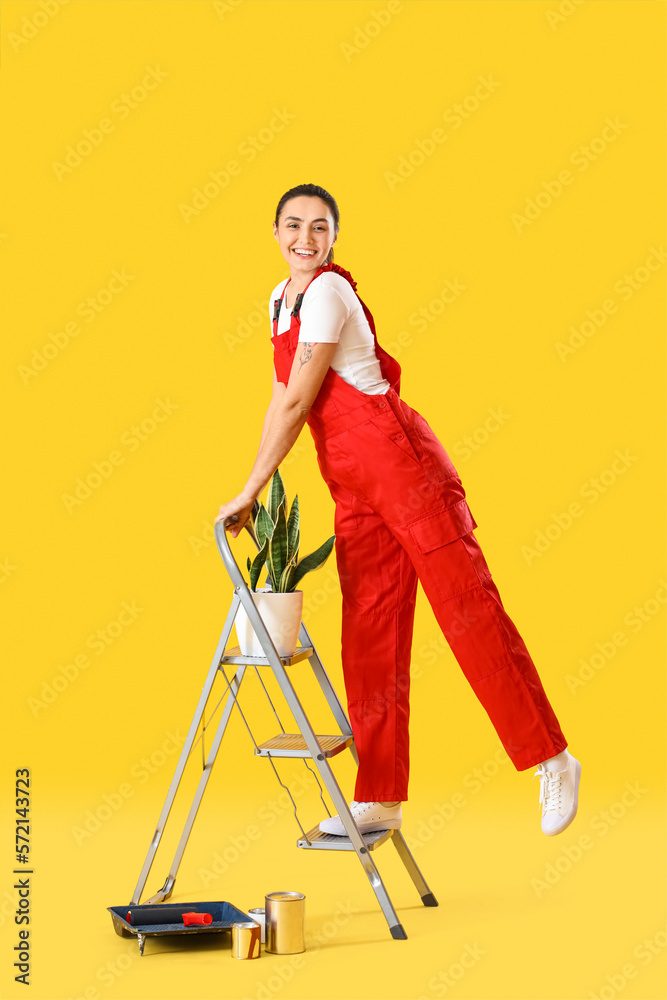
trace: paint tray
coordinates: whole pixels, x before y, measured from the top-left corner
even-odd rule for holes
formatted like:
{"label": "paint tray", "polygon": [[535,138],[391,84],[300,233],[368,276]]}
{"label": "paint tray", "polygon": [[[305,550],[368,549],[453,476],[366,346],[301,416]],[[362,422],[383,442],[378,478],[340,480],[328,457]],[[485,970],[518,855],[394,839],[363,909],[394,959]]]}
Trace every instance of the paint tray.
{"label": "paint tray", "polygon": [[[182,903],[172,907],[168,904],[146,905],[129,904],[107,908],[111,915],[115,932],[122,937],[137,936],[140,954],[143,955],[146,937],[151,936],[212,933],[230,930],[234,923],[251,921],[249,915],[228,902],[222,901]],[[165,923],[164,916],[166,911],[180,911],[180,913],[206,913],[212,916],[212,922],[208,924],[185,925],[177,916],[177,922]],[[127,919],[130,913],[135,920],[147,921],[155,917],[156,923],[143,922],[134,923]]]}

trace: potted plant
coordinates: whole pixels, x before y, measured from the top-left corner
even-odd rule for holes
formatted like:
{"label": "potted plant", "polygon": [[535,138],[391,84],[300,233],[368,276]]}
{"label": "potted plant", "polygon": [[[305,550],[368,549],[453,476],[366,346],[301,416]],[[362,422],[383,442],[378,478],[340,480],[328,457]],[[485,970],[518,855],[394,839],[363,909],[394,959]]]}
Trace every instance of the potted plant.
{"label": "potted plant", "polygon": [[[303,592],[296,589],[305,574],[324,565],[332,550],[335,539],[334,534],[311,554],[299,561],[300,529],[300,515],[297,494],[288,511],[287,497],[280,473],[277,469],[270,481],[266,508],[262,503],[253,521],[253,527],[259,550],[253,561],[248,557],[247,565],[249,572],[251,594],[280,656],[292,655],[296,647],[300,628],[303,604]],[[261,656],[265,654],[241,604],[236,616],[235,623],[242,655]],[[257,584],[264,565],[268,573],[265,587],[258,590]]]}

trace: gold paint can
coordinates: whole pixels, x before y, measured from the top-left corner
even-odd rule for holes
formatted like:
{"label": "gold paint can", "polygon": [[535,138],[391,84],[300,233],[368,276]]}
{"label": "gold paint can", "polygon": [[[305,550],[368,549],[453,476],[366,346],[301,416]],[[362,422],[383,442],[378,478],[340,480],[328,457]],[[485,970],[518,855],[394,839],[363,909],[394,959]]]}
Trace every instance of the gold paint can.
{"label": "gold paint can", "polygon": [[266,922],[266,952],[276,954],[293,954],[305,952],[305,895],[299,892],[281,891],[267,894],[265,898]]}
{"label": "gold paint can", "polygon": [[260,925],[254,922],[241,922],[232,924],[232,931],[231,954],[233,958],[240,959],[252,959],[259,958],[261,953],[261,929]]}
{"label": "gold paint can", "polygon": [[261,942],[265,943],[266,939],[265,928],[265,908],[253,908],[248,910],[249,917],[261,926]]}

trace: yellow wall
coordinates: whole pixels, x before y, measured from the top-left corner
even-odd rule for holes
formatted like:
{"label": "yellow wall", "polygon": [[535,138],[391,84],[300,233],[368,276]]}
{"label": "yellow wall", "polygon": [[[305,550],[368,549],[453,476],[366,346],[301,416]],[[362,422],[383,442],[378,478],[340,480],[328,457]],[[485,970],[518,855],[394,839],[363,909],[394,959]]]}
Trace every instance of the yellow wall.
{"label": "yellow wall", "polygon": [[[5,693],[2,706],[2,996],[47,998],[338,997],[656,998],[663,995],[664,571],[664,3],[633,0],[292,2],[180,0],[2,0],[3,191],[0,246],[7,318],[0,388],[4,417],[2,590]],[[222,943],[148,947],[145,958],[113,933],[105,907],[129,900],[228,608],[231,590],[210,531],[219,506],[242,488],[254,455],[272,377],[266,298],[287,272],[270,228],[282,192],[303,181],[321,184],[338,199],[342,220],[335,260],[350,270],[375,318],[379,339],[403,364],[403,397],[428,418],[458,468],[479,527],[477,534],[506,605],[527,642],[582,772],[580,815],[566,833],[549,841],[540,833],[536,783],[509,766],[420,593],[414,642],[411,791],[403,828],[442,905],[425,911],[389,848],[376,856],[410,940],[394,943],[356,859],[296,852],[294,825],[266,762],[255,760],[246,730],[234,719],[184,862],[174,901],[215,898],[251,908],[277,887],[306,891],[310,945],[301,968],[264,955],[260,963],[232,963]],[[32,986],[14,982],[14,775],[31,768]],[[304,553],[331,533],[333,510],[307,430],[282,469],[288,492],[301,496]],[[340,596],[333,560],[304,584],[308,624],[340,692]],[[259,736],[271,736],[275,724],[251,678],[244,699]],[[324,733],[332,727],[303,671],[293,674]],[[309,827],[322,817],[311,786],[300,798]],[[353,767],[345,758],[333,766],[352,798]],[[170,862],[164,855],[147,888],[157,890]],[[460,980],[458,959],[477,950]],[[225,848],[228,870],[210,875]],[[284,778],[308,772],[284,764]]]}

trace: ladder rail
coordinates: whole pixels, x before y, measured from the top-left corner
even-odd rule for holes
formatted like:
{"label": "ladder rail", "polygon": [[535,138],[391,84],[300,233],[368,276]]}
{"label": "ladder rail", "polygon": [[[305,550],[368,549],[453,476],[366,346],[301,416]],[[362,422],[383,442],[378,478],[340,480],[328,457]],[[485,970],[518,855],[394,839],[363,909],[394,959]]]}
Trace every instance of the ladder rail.
{"label": "ladder rail", "polygon": [[427,906],[438,906],[438,902],[425,880],[400,830],[398,829],[392,831],[392,840],[397,852],[410,876],[423,902]]}
{"label": "ladder rail", "polygon": [[[342,734],[346,736],[353,736],[352,728],[344,708],[333,685],[318,653],[315,645],[306,627],[302,621],[299,638],[302,645],[312,647],[313,652],[309,658],[309,663]],[[356,748],[354,741],[349,747],[357,766],[359,762]]]}
{"label": "ladder rail", "polygon": [[187,762],[217,674],[219,663],[227,644],[238,606],[238,598],[235,594],[233,599],[219,640],[184,744],[154,833],[131,900],[132,905],[139,903],[150,871]]}
{"label": "ladder rail", "polygon": [[[255,671],[279,725],[283,734],[286,732],[278,713],[261,676],[257,665],[255,665]],[[316,773],[308,764],[306,758],[301,758],[306,768],[313,776],[318,786],[320,798],[328,815],[331,816],[328,806],[324,798],[322,786]],[[271,760],[271,762],[275,772],[275,766]]]}
{"label": "ladder rail", "polygon": [[229,691],[221,717],[218,723],[214,738],[197,786],[193,800],[181,834],[167,878],[162,888],[148,900],[147,905],[162,902],[171,896],[181,861],[189,839],[194,823],[216,759],[221,742],[227,727],[246,668],[242,665],[238,668],[229,685]]}
{"label": "ladder rail", "polygon": [[[288,786],[284,784],[280,776],[270,753],[265,756],[267,756],[274,772],[276,779],[281,786],[287,793],[293,805],[293,811],[295,819],[301,830],[303,835],[308,838],[299,819],[296,803]],[[259,753],[259,747],[252,731],[235,693],[234,700],[251,739],[256,753]],[[232,694],[233,690],[225,672],[224,667],[221,662],[220,669]]]}
{"label": "ladder rail", "polygon": [[374,890],[392,932],[401,925],[375,863],[352,816],[349,806],[334,775],[328,760],[322,753],[315,734],[282,663],[278,657],[278,662],[272,664],[279,684],[314,761],[356,853]]}

